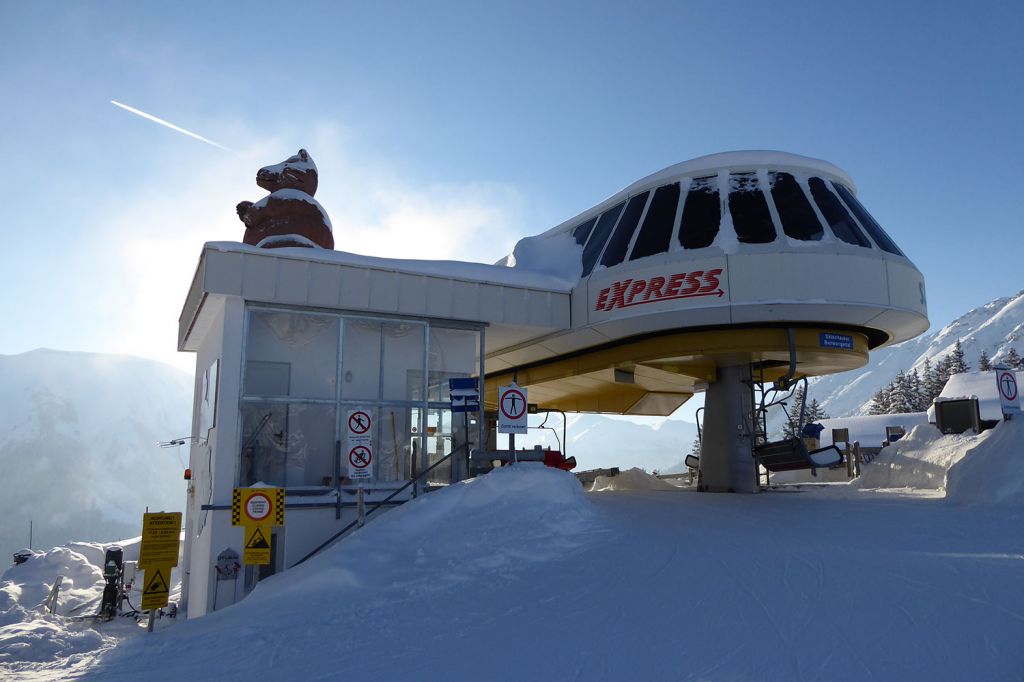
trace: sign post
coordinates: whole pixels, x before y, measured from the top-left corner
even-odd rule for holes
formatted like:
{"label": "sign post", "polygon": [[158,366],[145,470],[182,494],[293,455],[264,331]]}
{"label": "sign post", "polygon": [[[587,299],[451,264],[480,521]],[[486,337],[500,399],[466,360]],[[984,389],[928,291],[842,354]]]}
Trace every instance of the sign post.
{"label": "sign post", "polygon": [[528,434],[527,416],[528,408],[527,390],[514,382],[509,385],[499,387],[498,404],[498,433],[510,434],[510,448],[513,452],[513,456],[515,460],[515,434]]}
{"label": "sign post", "polygon": [[140,609],[150,611],[147,630],[153,632],[154,612],[168,605],[169,589],[172,568],[178,565],[178,558],[182,513],[178,512],[164,513],[144,513],[140,552],[137,566],[144,570],[143,593]]}
{"label": "sign post", "polygon": [[233,492],[232,505],[232,525],[244,527],[244,538],[242,563],[248,565],[265,565],[271,563],[271,527],[284,525],[285,507],[285,492],[283,488],[266,488],[235,488]]}
{"label": "sign post", "polygon": [[364,482],[373,478],[373,420],[369,409],[356,409],[349,412],[347,423],[348,449],[348,478],[353,481],[357,481],[361,488]]}
{"label": "sign post", "polygon": [[1020,399],[1017,380],[1015,372],[1007,367],[1000,365],[995,368],[995,376],[1001,404],[1001,409],[1005,420],[1012,419],[1014,415],[1021,415]]}
{"label": "sign post", "polygon": [[453,469],[453,480],[461,480],[469,476],[469,430],[468,413],[473,412],[478,412],[480,408],[479,385],[476,378],[469,377],[467,378],[449,378],[449,384],[451,408],[452,414],[463,412],[464,430],[464,440],[466,451],[465,455],[460,457],[456,461],[458,465],[457,470]]}

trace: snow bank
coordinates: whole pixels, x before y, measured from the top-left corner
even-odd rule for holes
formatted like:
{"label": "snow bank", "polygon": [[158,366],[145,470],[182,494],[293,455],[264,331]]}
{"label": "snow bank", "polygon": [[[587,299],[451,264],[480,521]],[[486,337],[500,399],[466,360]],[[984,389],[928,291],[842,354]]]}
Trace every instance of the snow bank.
{"label": "snow bank", "polygon": [[679,490],[679,487],[662,480],[638,468],[632,468],[615,476],[608,477],[604,476],[597,477],[591,486],[588,492],[625,491],[658,490]]}
{"label": "snow bank", "polygon": [[845,428],[849,429],[849,436],[850,442],[859,442],[862,447],[880,448],[885,440],[885,427],[890,426],[903,426],[908,432],[916,426],[928,423],[928,414],[924,412],[914,413],[871,415],[824,419],[819,421],[824,427],[821,436],[821,446],[827,446],[833,444],[832,437],[832,429]]}
{"label": "snow bank", "polygon": [[909,488],[923,490],[945,490],[947,470],[966,455],[968,450],[987,435],[942,435],[933,425],[919,425],[898,441],[883,449],[875,459],[862,466],[862,475],[850,484],[856,488],[869,489]]}
{"label": "snow bank", "polygon": [[[37,552],[25,563],[9,567],[0,577],[0,664],[15,662],[46,662],[92,652],[112,643],[111,639],[80,623],[73,623],[61,616],[81,611],[98,604],[103,588],[102,572],[99,566],[71,547],[59,547],[46,552]],[[46,613],[43,605],[58,574],[63,577],[55,616]],[[80,546],[92,543],[75,543]]]}
{"label": "snow bank", "polygon": [[960,460],[951,467],[948,473],[947,498],[953,504],[979,504],[1024,506],[1024,418],[1006,422],[1002,422],[994,429],[984,433],[990,436],[972,449]]}
{"label": "snow bank", "polygon": [[[567,554],[585,542],[595,521],[593,509],[575,475],[526,461],[432,492],[370,521],[365,527],[301,566],[261,583],[239,607],[267,601],[291,603],[295,592],[316,591],[328,588],[333,599],[343,600],[363,597],[367,591],[399,599],[442,591],[489,575],[498,582],[515,574],[524,564],[550,560]],[[324,586],[325,575],[332,576],[329,587]]]}

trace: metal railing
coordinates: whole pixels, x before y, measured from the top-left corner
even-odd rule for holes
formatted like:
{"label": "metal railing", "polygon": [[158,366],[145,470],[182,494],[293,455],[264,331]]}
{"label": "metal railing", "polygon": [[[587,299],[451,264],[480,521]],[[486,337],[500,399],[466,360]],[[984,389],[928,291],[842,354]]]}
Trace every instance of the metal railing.
{"label": "metal railing", "polygon": [[[416,483],[440,465],[449,460],[460,450],[468,447],[469,443],[464,443],[428,467],[393,492],[384,499],[376,503],[366,511],[364,517],[367,517],[405,490]],[[293,568],[303,563],[333,543],[350,530],[360,524],[361,518],[357,516],[357,518],[293,564],[288,568]]]}

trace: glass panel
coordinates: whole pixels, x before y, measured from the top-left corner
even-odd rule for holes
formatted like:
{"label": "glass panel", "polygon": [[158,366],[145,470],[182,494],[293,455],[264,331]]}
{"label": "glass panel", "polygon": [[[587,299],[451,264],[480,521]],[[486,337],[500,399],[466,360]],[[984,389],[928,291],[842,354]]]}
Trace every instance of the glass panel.
{"label": "glass panel", "polygon": [[607,267],[617,265],[623,261],[632,236],[638,224],[650,192],[645,192],[631,198],[628,202],[621,218],[601,258],[601,264]]}
{"label": "glass panel", "polygon": [[386,322],[381,326],[384,344],[384,353],[381,363],[383,374],[383,400],[410,400],[414,399],[410,391],[415,388],[417,393],[422,393],[422,388],[411,386],[409,381],[411,374],[422,381],[424,360],[425,326],[419,323],[403,322]]}
{"label": "glass panel", "polygon": [[595,217],[580,225],[575,228],[573,235],[577,244],[583,246],[586,242],[591,233],[592,230],[597,221],[597,215]]}
{"label": "glass panel", "polygon": [[610,233],[623,209],[625,201],[602,213],[590,239],[587,243],[583,255],[583,276],[585,277],[591,273]]}
{"label": "glass panel", "polygon": [[680,195],[680,187],[678,182],[670,185],[662,186],[656,190],[630,256],[630,261],[647,256],[666,252],[670,244],[676,211]]}
{"label": "glass panel", "polygon": [[769,243],[775,240],[776,232],[764,194],[761,190],[759,181],[755,173],[737,173],[730,176],[729,208],[738,240],[742,243]]}
{"label": "glass panel", "polygon": [[[451,453],[453,445],[453,426],[452,413],[446,409],[427,409],[426,434],[426,453],[422,460],[423,466],[428,467],[436,463],[441,459]],[[434,469],[426,478],[427,482],[431,484],[447,484],[451,482],[451,460],[448,461]]]}
{"label": "glass panel", "polygon": [[784,233],[791,238],[802,240],[820,240],[824,233],[820,222],[802,188],[791,174],[783,172],[769,174],[772,197],[779,215]]}
{"label": "glass panel", "polygon": [[377,444],[376,453],[377,462],[375,469],[376,478],[381,481],[408,480],[412,469],[413,436],[412,431],[414,425],[420,422],[420,410],[416,408],[384,406],[379,409],[380,418],[377,430],[378,434],[373,441]]}
{"label": "glass panel", "polygon": [[475,376],[478,372],[477,354],[479,343],[479,333],[471,330],[447,329],[432,326],[430,330],[428,400],[434,402],[450,402],[449,379]]}
{"label": "glass panel", "polygon": [[833,186],[870,236],[881,249],[887,252],[903,256],[903,253],[886,233],[880,225],[846,187],[838,183],[832,183]]}
{"label": "glass panel", "polygon": [[815,201],[836,237],[847,243],[864,247],[870,247],[869,243],[837,196],[829,190],[822,179],[817,177],[811,177],[808,181],[809,188]]}
{"label": "glass panel", "polygon": [[245,395],[288,396],[306,398],[333,398],[335,393],[338,334],[338,322],[337,317],[297,313],[251,311],[246,351],[247,358],[244,385]]}
{"label": "glass panel", "polygon": [[692,179],[684,206],[679,237],[680,244],[687,249],[703,248],[711,245],[718,233],[721,217],[717,175]]}
{"label": "glass panel", "polygon": [[334,473],[335,437],[335,407],[327,405],[289,404],[248,402],[242,404],[242,425],[240,485],[247,486],[259,482],[279,486],[323,486]]}
{"label": "glass panel", "polygon": [[343,324],[342,397],[346,399],[379,399],[380,387],[380,366],[381,322],[356,318],[345,318]]}

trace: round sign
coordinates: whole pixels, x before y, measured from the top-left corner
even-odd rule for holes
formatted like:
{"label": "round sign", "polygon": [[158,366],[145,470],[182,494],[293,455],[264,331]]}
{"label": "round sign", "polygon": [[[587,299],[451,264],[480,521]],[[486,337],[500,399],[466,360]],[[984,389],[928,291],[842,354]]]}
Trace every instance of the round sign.
{"label": "round sign", "polygon": [[247,516],[255,522],[259,522],[268,518],[273,510],[273,506],[269,497],[262,493],[257,493],[252,495],[246,500],[245,507],[245,512]]}
{"label": "round sign", "polygon": [[998,388],[1001,395],[1006,401],[1016,401],[1018,397],[1018,388],[1016,378],[1013,372],[1009,371],[1003,371],[998,373]]}
{"label": "round sign", "polygon": [[355,411],[350,414],[348,421],[349,430],[354,434],[359,435],[366,434],[370,429],[372,423],[369,415],[363,411]]}
{"label": "round sign", "polygon": [[363,469],[369,466],[372,460],[372,454],[369,448],[360,445],[355,447],[350,451],[349,458],[350,464],[357,469]]}
{"label": "round sign", "polygon": [[502,415],[511,420],[518,420],[523,416],[527,408],[527,403],[524,393],[518,389],[513,388],[507,390],[502,394],[499,407]]}

